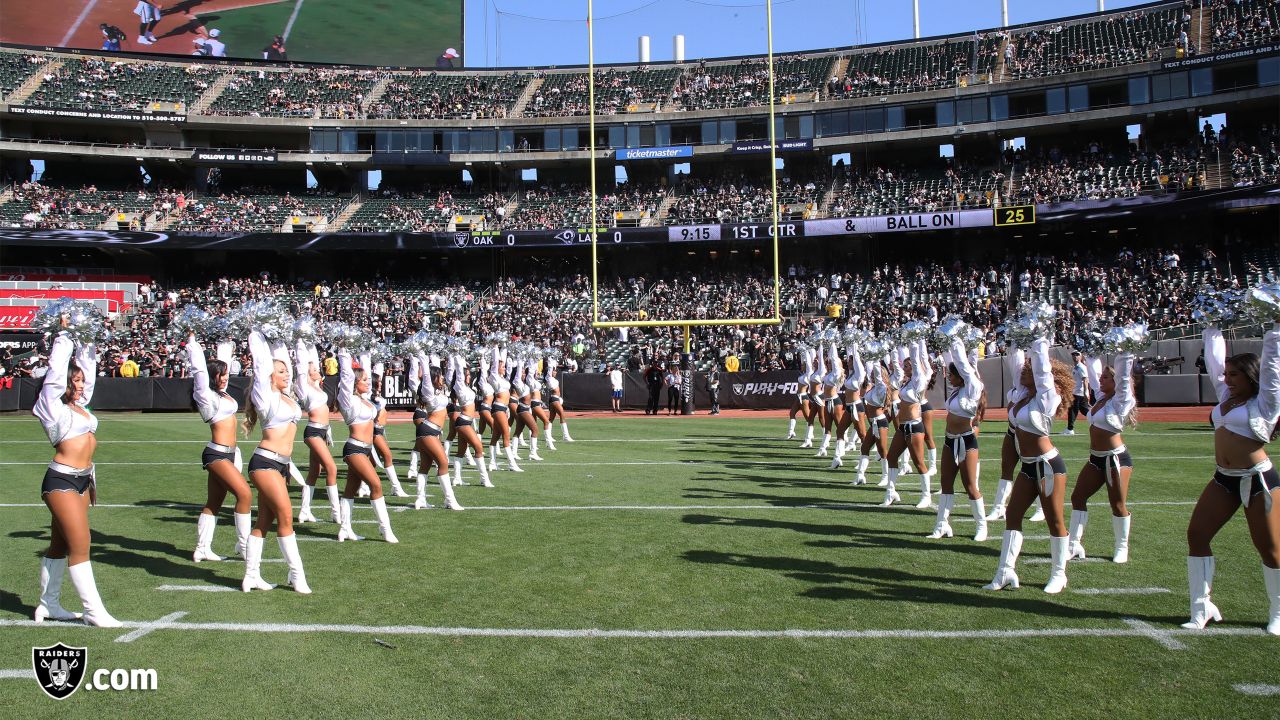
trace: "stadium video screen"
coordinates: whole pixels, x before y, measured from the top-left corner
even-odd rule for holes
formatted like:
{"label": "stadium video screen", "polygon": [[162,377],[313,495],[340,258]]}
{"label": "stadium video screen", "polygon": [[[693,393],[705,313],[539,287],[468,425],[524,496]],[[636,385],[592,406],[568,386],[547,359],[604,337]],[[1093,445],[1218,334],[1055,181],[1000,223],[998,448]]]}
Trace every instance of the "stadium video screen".
{"label": "stadium video screen", "polygon": [[463,66],[463,0],[252,0],[112,0],[45,0],[38,2],[0,2],[0,41],[25,45],[185,55],[209,55],[248,59],[395,66]]}

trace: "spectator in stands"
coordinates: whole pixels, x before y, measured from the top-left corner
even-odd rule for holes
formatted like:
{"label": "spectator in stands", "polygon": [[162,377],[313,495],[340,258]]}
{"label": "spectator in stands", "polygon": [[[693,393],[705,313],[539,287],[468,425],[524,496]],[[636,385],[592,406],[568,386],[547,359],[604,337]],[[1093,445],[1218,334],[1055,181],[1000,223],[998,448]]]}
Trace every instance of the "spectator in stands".
{"label": "spectator in stands", "polygon": [[215,57],[227,57],[227,51],[226,46],[220,39],[221,31],[215,28],[210,30],[207,38],[201,37],[193,41],[194,50],[193,55]]}

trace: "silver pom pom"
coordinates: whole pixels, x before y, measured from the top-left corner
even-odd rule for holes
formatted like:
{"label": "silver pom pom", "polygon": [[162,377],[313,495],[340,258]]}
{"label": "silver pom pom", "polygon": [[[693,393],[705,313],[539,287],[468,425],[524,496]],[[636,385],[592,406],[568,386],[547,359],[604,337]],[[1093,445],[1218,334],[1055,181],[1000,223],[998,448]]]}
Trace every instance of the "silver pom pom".
{"label": "silver pom pom", "polygon": [[1135,323],[1129,325],[1114,327],[1107,331],[1103,336],[1103,347],[1105,352],[1112,353],[1136,353],[1145,352],[1150,345],[1150,337],[1146,323]]}
{"label": "silver pom pom", "polygon": [[31,326],[49,336],[54,336],[64,331],[74,341],[83,344],[105,342],[110,336],[104,325],[104,314],[91,302],[63,297],[40,308],[33,319]]}
{"label": "silver pom pom", "polygon": [[1259,321],[1275,323],[1280,322],[1280,283],[1274,281],[1251,288],[1245,293],[1245,305],[1249,315]]}
{"label": "silver pom pom", "polygon": [[292,323],[292,333],[295,340],[301,340],[306,343],[310,344],[314,344],[322,334],[321,328],[313,316],[309,315],[304,315]]}

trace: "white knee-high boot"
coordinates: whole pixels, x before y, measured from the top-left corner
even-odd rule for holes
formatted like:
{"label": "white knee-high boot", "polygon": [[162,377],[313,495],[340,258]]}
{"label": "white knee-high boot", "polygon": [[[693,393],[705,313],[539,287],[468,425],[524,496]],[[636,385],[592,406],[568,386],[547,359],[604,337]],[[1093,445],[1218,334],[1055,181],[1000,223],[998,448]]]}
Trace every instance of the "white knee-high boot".
{"label": "white knee-high boot", "polygon": [[426,493],[427,477],[425,474],[416,474],[417,488],[417,496],[413,506],[416,509],[425,509],[433,507],[428,501]]}
{"label": "white knee-high boot", "polygon": [[829,469],[837,469],[843,466],[843,462],[842,458],[845,452],[845,442],[842,438],[837,438],[831,464]]}
{"label": "white knee-high boot", "polygon": [[1042,522],[1045,520],[1045,516],[1041,500],[1038,496],[1035,500],[1035,511],[1029,521],[1032,522]]}
{"label": "white knee-high boot", "polygon": [[251,513],[233,513],[233,519],[237,540],[235,550],[242,558],[245,557],[248,539],[252,530]]}
{"label": "white knee-high boot", "polygon": [[82,614],[69,611],[60,606],[60,591],[67,564],[67,558],[43,558],[39,577],[40,587],[40,601],[34,613],[34,621],[38,623],[42,622],[46,619],[63,620],[78,620],[82,618]]}
{"label": "white knee-high boot", "polygon": [[813,424],[807,424],[805,439],[800,448],[811,448],[813,444],[814,430]]}
{"label": "white knee-high boot", "polygon": [[538,450],[539,442],[540,438],[536,436],[531,436],[530,443],[529,459],[535,461],[542,461],[543,458],[539,455]]}
{"label": "white knee-high boot", "polygon": [[796,425],[796,420],[794,417],[789,419],[788,427],[788,431],[786,439],[794,439],[796,435],[795,431]]}
{"label": "white knee-high boot", "polygon": [[341,499],[336,485],[326,485],[327,498],[330,504],[331,517],[331,521],[337,524],[341,524]]}
{"label": "white knee-high boot", "polygon": [[1019,585],[1019,579],[1016,573],[1016,563],[1022,546],[1023,538],[1021,531],[1006,530],[1003,535],[1001,549],[996,573],[992,582],[983,588],[987,590],[999,590],[1007,586],[1017,589]]}
{"label": "white knee-high boot", "polygon": [[353,530],[351,526],[352,515],[354,506],[354,499],[341,498],[341,521],[338,536],[338,541],[343,542],[348,540],[355,541],[359,541],[365,538],[356,534]]}
{"label": "white knee-high boot", "polygon": [[1187,629],[1203,629],[1210,621],[1221,622],[1223,616],[1211,600],[1212,583],[1215,570],[1215,558],[1211,556],[1200,557],[1196,556],[1188,556],[1187,563],[1190,598],[1190,620],[1181,626]]}
{"label": "white knee-high boot", "polygon": [[275,586],[262,580],[260,569],[264,543],[264,538],[250,535],[246,543],[245,562],[245,571],[241,588],[243,592],[249,592],[253,590],[272,590]]}
{"label": "white knee-high boot", "polygon": [[398,539],[393,532],[391,527],[388,510],[387,510],[385,497],[381,497],[372,500],[371,502],[380,530],[385,542],[392,544],[398,544]]}
{"label": "white knee-high boot", "polygon": [[566,442],[575,442],[573,438],[570,435],[567,423],[562,417],[560,421],[561,427],[562,439]]}
{"label": "white knee-high boot", "polygon": [[928,472],[933,475],[936,471],[937,465],[937,447],[926,448],[928,461]]}
{"label": "white knee-high boot", "polygon": [[220,561],[224,558],[214,553],[211,549],[211,545],[217,521],[217,515],[202,513],[198,516],[197,527],[197,541],[193,556],[193,562],[210,561]]}
{"label": "white knee-high boot", "polygon": [[974,538],[975,541],[980,542],[987,540],[988,534],[988,529],[983,498],[979,498],[975,500],[970,500],[971,508],[971,512],[975,522],[976,528]]}
{"label": "white knee-high boot", "polygon": [[438,474],[438,479],[441,485],[445,501],[445,507],[450,510],[457,510],[459,511],[464,509],[457,501],[454,495],[452,485],[447,471]]}
{"label": "white knee-high boot", "polygon": [[1088,520],[1088,510],[1082,511],[1072,509],[1069,527],[1069,534],[1068,559],[1087,559],[1086,553],[1082,543],[1082,539]]}
{"label": "white knee-high boot", "polygon": [[552,430],[550,427],[545,427],[542,436],[548,449],[552,451],[556,450],[554,442]]}
{"label": "white knee-high boot", "polygon": [[985,518],[989,521],[992,521],[1004,519],[1006,515],[1006,503],[1011,492],[1012,482],[1006,479],[999,479],[997,487],[993,507],[991,513]]}
{"label": "white knee-high boot", "polygon": [[97,590],[91,563],[86,561],[69,567],[67,571],[80,597],[83,608],[82,620],[85,624],[99,627],[118,628],[123,624],[108,613]]}
{"label": "white knee-high boot", "polygon": [[312,594],[306,579],[298,547],[296,533],[291,535],[278,537],[278,544],[288,568],[287,584],[300,594]]}
{"label": "white knee-high boot", "polygon": [[511,446],[507,446],[507,450],[506,454],[508,463],[508,470],[515,472],[523,472],[523,470],[517,463],[517,459],[516,455],[512,450]]}
{"label": "white knee-high boot", "polygon": [[453,475],[452,480],[452,484],[454,487],[468,485],[470,483],[465,482],[462,477],[462,462],[455,461],[451,465]]}
{"label": "white knee-high boot", "polygon": [[949,517],[953,506],[955,495],[951,494],[943,493],[940,497],[937,508],[937,515],[935,527],[932,533],[926,537],[933,539],[937,539],[945,537],[953,537],[954,533],[949,523]]}
{"label": "white knee-high boot", "polygon": [[1128,562],[1129,554],[1129,538],[1131,523],[1131,515],[1127,515],[1122,517],[1112,517],[1113,530],[1115,542],[1114,547],[1113,562],[1121,564]]}
{"label": "white knee-high boot", "polygon": [[818,451],[815,455],[815,457],[826,457],[828,453],[831,439],[831,434],[824,430],[820,446]]}
{"label": "white knee-high boot", "polygon": [[926,509],[932,506],[931,491],[931,472],[927,471],[921,475],[921,498],[918,502],[915,507],[919,509]]}
{"label": "white knee-high boot", "polygon": [[1269,602],[1269,621],[1266,627],[1266,633],[1273,635],[1280,635],[1280,569],[1270,568],[1264,565],[1263,570],[1265,584]]}
{"label": "white knee-high boot", "polygon": [[865,475],[870,459],[868,455],[860,455],[859,457],[856,477],[853,483],[855,485],[862,485],[867,483],[866,477]]}
{"label": "white knee-high boot", "polygon": [[890,473],[889,461],[885,458],[880,458],[881,474],[881,478],[876,487],[886,487],[889,483],[889,471]]}
{"label": "white knee-high boot", "polygon": [[1054,594],[1060,593],[1067,585],[1066,569],[1068,557],[1069,537],[1063,537],[1051,536],[1049,541],[1050,545],[1052,568],[1051,575],[1044,589],[1045,593]]}
{"label": "white knee-high boot", "polygon": [[302,524],[308,522],[318,522],[311,509],[314,492],[314,487],[304,483],[301,488],[301,503],[299,509],[297,523]]}
{"label": "white knee-high boot", "polygon": [[470,447],[467,447],[464,453],[463,459],[469,467],[475,467],[477,463],[472,450]]}
{"label": "white knee-high boot", "polygon": [[899,469],[890,467],[888,471],[888,477],[885,497],[882,503],[883,506],[889,506],[896,502],[900,502],[901,498],[896,489],[896,482],[898,477]]}
{"label": "white knee-high boot", "polygon": [[238,473],[242,473],[244,467],[243,456],[239,447],[237,446],[234,451],[233,456],[233,464],[237,472]]}
{"label": "white knee-high boot", "polygon": [[418,474],[420,459],[419,451],[415,450],[410,453],[410,457],[408,467],[406,478],[415,478]]}
{"label": "white knee-high boot", "polygon": [[481,487],[490,488],[494,487],[489,474],[487,466],[484,462],[480,462],[478,467],[481,478]]}
{"label": "white knee-high boot", "polygon": [[491,472],[497,470],[497,455],[498,449],[496,445],[491,444],[489,450],[489,469]]}
{"label": "white knee-high boot", "polygon": [[394,464],[387,464],[384,469],[387,477],[392,487],[392,490],[395,497],[408,497],[408,493],[403,488],[400,482],[397,471]]}

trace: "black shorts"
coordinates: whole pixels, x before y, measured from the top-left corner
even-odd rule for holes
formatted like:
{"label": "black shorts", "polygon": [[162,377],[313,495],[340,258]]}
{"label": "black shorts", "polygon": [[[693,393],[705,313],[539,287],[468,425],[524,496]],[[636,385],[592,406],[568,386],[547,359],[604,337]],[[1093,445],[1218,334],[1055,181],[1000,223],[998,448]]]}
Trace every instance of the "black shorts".
{"label": "black shorts", "polygon": [[61,472],[52,468],[47,468],[41,487],[41,496],[53,492],[73,492],[83,496],[93,483],[94,479],[92,474],[74,475]]}
{"label": "black shorts", "polygon": [[456,413],[458,409],[455,403],[451,401],[446,407],[448,414],[452,415]]}
{"label": "black shorts", "polygon": [[959,441],[963,443],[964,452],[966,453],[971,450],[977,450],[979,447],[978,438],[976,433],[969,433],[957,438],[947,437],[944,443],[945,452],[954,457],[956,441]]}
{"label": "black shorts", "polygon": [[854,406],[857,414],[865,414],[866,412],[865,404],[861,401],[857,401]]}
{"label": "black shorts", "polygon": [[328,437],[328,428],[319,428],[309,425],[304,428],[303,438],[304,440],[312,438],[319,438],[327,441]]}
{"label": "black shorts", "polygon": [[428,420],[430,415],[426,411],[419,408],[413,411],[412,420],[416,424],[420,421],[424,421]]}
{"label": "black shorts", "polygon": [[555,404],[563,402],[563,398],[557,395],[551,395],[549,399],[550,404],[554,405]]}
{"label": "black shorts", "polygon": [[491,407],[491,413],[496,414],[509,414],[509,410],[508,406],[500,403],[495,403]]}
{"label": "black shorts", "polygon": [[544,403],[540,400],[532,400],[530,404],[531,408],[541,408],[545,407]]}
{"label": "black shorts", "polygon": [[932,412],[934,408],[929,401],[925,401],[921,406],[921,412],[923,413],[928,412]]}
{"label": "black shorts", "polygon": [[882,429],[888,430],[889,424],[889,420],[887,415],[881,415],[879,416],[868,418],[868,431],[877,432]]}
{"label": "black shorts", "polygon": [[256,471],[265,470],[271,470],[277,472],[283,477],[287,477],[289,465],[287,462],[283,462],[254,453],[251,456],[248,465],[248,472],[251,474]]}
{"label": "black shorts", "polygon": [[234,463],[235,459],[235,455],[234,451],[226,452],[210,448],[206,446],[203,451],[201,461],[203,469],[207,469],[212,463],[225,460]]}
{"label": "black shorts", "polygon": [[476,412],[479,414],[490,412],[490,407],[487,403],[480,402],[475,403]]}
{"label": "black shorts", "polygon": [[469,427],[473,426],[473,420],[472,418],[460,415],[454,422],[454,427]]}
{"label": "black shorts", "polygon": [[797,395],[799,402],[804,402],[809,400],[809,393],[806,392],[802,392]]}
{"label": "black shorts", "polygon": [[[1252,477],[1249,490],[1249,498],[1280,486],[1280,472],[1274,467],[1261,474],[1261,478],[1256,474]],[[1240,491],[1240,478],[1225,475],[1220,472],[1215,472],[1213,479],[1214,483],[1220,486],[1239,501],[1243,502]]]}
{"label": "black shorts", "polygon": [[416,438],[431,437],[441,437],[441,429],[433,427],[425,421],[416,425]]}
{"label": "black shorts", "polygon": [[531,406],[527,404],[523,403],[517,403],[517,414],[524,413],[531,413]]}
{"label": "black shorts", "polygon": [[898,424],[897,429],[900,434],[908,436],[915,434],[925,434],[923,421],[919,420],[912,420]]}
{"label": "black shorts", "polygon": [[1130,454],[1127,450],[1114,456],[1102,456],[1102,457],[1090,455],[1088,463],[1098,469],[1106,476],[1109,471],[1107,466],[1111,463],[1114,468],[1111,458],[1115,457],[1121,468],[1133,468],[1133,462]]}
{"label": "black shorts", "polygon": [[354,455],[364,455],[372,459],[372,448],[370,447],[357,445],[349,440],[344,445],[342,451],[342,457],[345,459]]}
{"label": "black shorts", "polygon": [[[1041,471],[1042,463],[1031,463],[1023,462],[1021,466],[1021,474],[1038,483],[1042,478]],[[1060,454],[1048,461],[1054,475],[1066,475],[1067,469],[1064,458]]]}
{"label": "black shorts", "polygon": [[373,436],[376,437],[386,437],[386,430],[385,426],[380,426],[374,425]]}

